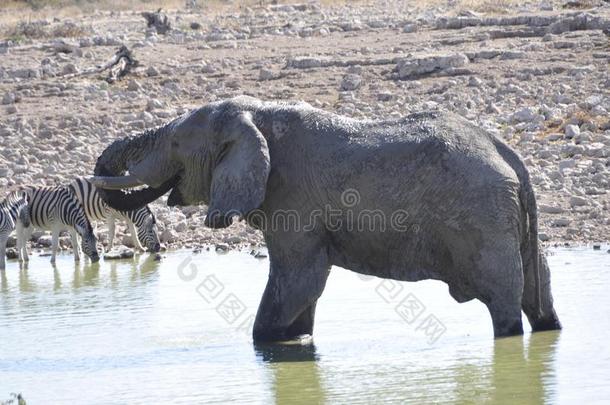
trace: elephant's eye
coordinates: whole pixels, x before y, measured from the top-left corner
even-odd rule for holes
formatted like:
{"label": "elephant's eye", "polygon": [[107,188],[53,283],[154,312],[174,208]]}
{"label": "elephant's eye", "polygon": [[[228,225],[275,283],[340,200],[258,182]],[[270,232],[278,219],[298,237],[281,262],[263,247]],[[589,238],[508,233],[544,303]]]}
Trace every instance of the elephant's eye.
{"label": "elephant's eye", "polygon": [[179,145],[178,141],[172,141],[171,144],[172,147],[177,148]]}

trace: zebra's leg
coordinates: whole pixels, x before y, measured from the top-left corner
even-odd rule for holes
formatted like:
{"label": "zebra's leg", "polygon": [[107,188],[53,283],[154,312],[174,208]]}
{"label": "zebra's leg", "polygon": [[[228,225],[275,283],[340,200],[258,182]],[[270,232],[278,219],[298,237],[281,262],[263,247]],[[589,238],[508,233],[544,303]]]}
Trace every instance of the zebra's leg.
{"label": "zebra's leg", "polygon": [[145,248],[142,245],[138,237],[137,231],[133,222],[132,222],[128,220],[127,222],[132,239],[133,244],[135,248],[141,252],[145,252]]}
{"label": "zebra's leg", "polygon": [[9,234],[6,232],[2,231],[0,234],[0,270],[5,270],[6,266],[6,246],[8,239]]}
{"label": "zebra's leg", "polygon": [[17,242],[16,240],[17,245],[16,245],[19,263],[23,263],[24,262],[23,251],[22,244],[23,246],[23,240],[24,228],[20,221],[16,224],[16,236]]}
{"label": "zebra's leg", "polygon": [[70,233],[72,246],[75,260],[75,262],[79,262],[80,260],[80,250],[78,234],[76,232],[74,228],[70,228]]}
{"label": "zebra's leg", "polygon": [[21,255],[25,263],[29,262],[29,254],[27,248],[27,243],[30,239],[33,231],[33,227],[31,226],[27,228],[24,228],[20,236],[18,232],[18,242],[19,240],[19,235],[21,238]]}
{"label": "zebra's leg", "polygon": [[60,232],[58,227],[54,226],[52,230],[52,250],[51,263],[54,264],[56,263],[56,259],[57,253],[59,249],[59,234]]}
{"label": "zebra's leg", "polygon": [[108,235],[108,251],[112,250],[114,245],[115,229],[115,219],[113,215],[109,215],[107,219]]}

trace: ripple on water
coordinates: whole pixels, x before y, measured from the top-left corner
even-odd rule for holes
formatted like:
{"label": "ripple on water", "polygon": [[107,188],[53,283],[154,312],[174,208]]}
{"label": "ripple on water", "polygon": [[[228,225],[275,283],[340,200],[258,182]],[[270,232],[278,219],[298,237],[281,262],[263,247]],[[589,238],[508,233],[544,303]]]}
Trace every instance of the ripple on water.
{"label": "ripple on water", "polygon": [[[589,402],[610,397],[610,351],[606,344],[610,334],[607,312],[610,302],[610,255],[603,251],[559,249],[550,258],[555,302],[565,330],[493,340],[489,315],[479,302],[454,303],[443,284],[437,282],[401,283],[401,296],[412,292],[425,306],[424,316],[435,315],[447,329],[440,339],[431,345],[416,323],[408,324],[395,312],[396,302],[386,302],[376,291],[380,279],[362,279],[342,269],[333,270],[317,310],[315,345],[310,347],[254,348],[250,338],[250,324],[266,281],[268,263],[241,253],[195,255],[191,260],[198,270],[193,281],[185,281],[178,276],[177,267],[190,253],[172,252],[160,263],[143,256],[133,261],[75,265],[70,256],[61,256],[54,270],[45,258],[33,257],[28,269],[20,269],[14,261],[0,275],[0,399],[12,392],[21,392],[30,403],[86,402],[91,403],[209,402],[278,403],[302,402],[306,398],[308,403],[435,402],[505,402],[532,403],[585,400]],[[218,306],[229,294],[239,299],[245,309],[238,319],[226,321],[219,313]],[[213,274],[223,287],[217,299],[205,301],[196,289],[204,278]]]}

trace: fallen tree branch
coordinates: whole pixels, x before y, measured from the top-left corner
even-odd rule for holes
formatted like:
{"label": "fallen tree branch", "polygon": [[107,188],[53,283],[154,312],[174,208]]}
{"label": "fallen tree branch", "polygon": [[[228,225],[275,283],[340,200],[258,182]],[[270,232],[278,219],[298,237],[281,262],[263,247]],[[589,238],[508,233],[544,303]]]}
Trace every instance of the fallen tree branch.
{"label": "fallen tree branch", "polygon": [[138,66],[138,62],[133,56],[132,52],[123,44],[113,56],[112,59],[103,65],[92,69],[88,69],[81,72],[65,75],[62,77],[69,78],[93,74],[97,74],[109,70],[109,75],[105,80],[110,83],[112,83],[127,75],[132,69]]}

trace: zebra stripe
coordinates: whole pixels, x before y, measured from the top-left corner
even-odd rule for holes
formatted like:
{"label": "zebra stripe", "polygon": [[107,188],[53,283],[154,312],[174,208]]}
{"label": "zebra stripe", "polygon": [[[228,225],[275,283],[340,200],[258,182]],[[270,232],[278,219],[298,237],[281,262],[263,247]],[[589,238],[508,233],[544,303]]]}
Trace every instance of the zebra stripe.
{"label": "zebra stripe", "polygon": [[131,225],[135,227],[136,235],[132,235],[134,239],[134,243],[138,242],[143,246],[150,250],[155,252],[160,249],[160,243],[157,232],[156,223],[156,219],[148,205],[136,210],[130,211],[117,211],[108,206],[102,199],[97,188],[85,178],[75,178],[70,185],[70,190],[74,193],[81,204],[88,218],[92,221],[105,221],[112,217],[118,216],[126,221]]}
{"label": "zebra stripe", "polygon": [[[18,233],[23,232],[23,228],[30,225],[28,204],[25,192],[11,192],[0,204],[0,270],[6,269],[6,247],[8,239],[13,230],[17,229]],[[24,260],[22,253],[22,248],[20,243],[23,239],[18,238],[17,245],[20,261]]]}
{"label": "zebra stripe", "polygon": [[[93,229],[81,205],[78,200],[72,193],[69,187],[60,186],[58,187],[29,187],[25,189],[29,203],[29,209],[31,224],[34,227],[47,230],[53,230],[60,225],[64,227],[72,228],[82,239],[82,248],[86,255],[96,261],[98,257],[97,248],[97,241],[93,233]],[[73,249],[78,249],[78,246],[74,246]]]}
{"label": "zebra stripe", "polygon": [[22,221],[24,227],[28,227],[30,225],[27,207],[27,200],[25,192],[11,192],[0,204],[0,235],[6,235],[7,238],[15,228],[18,220]]}

